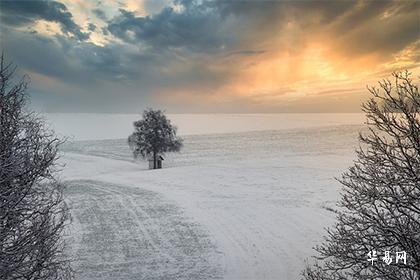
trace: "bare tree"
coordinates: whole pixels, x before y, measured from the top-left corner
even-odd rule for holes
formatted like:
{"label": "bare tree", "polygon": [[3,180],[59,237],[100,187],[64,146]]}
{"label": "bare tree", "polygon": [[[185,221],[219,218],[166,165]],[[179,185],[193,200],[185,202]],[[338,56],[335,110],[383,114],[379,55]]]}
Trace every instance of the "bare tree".
{"label": "bare tree", "polygon": [[[419,119],[420,99],[418,88],[411,79],[409,72],[393,73],[394,81],[386,80],[379,83],[379,88],[368,88],[373,97],[361,107],[367,116],[369,131],[366,135],[360,135],[361,146],[357,151],[358,158],[353,166],[339,180],[344,186],[335,228],[329,229],[326,239],[323,244],[317,247],[319,261],[313,267],[308,266],[303,273],[305,279],[319,280],[338,279],[420,279],[420,123]],[[396,252],[406,253],[406,264],[401,258],[397,264]],[[385,259],[387,250],[391,259]]]}
{"label": "bare tree", "polygon": [[11,64],[6,64],[2,54],[0,62],[0,279],[69,279],[72,275],[69,264],[64,255],[64,245],[62,237],[63,230],[69,217],[69,212],[64,202],[62,188],[54,177],[58,147],[61,142],[52,132],[46,129],[42,121],[34,113],[27,110],[26,106],[28,97],[26,93],[27,85],[26,77],[16,81],[14,77],[15,67]]}
{"label": "bare tree", "polygon": [[154,110],[150,109],[144,111],[142,120],[134,122],[135,132],[128,137],[128,142],[133,151],[135,158],[140,156],[144,158],[152,157],[154,162],[154,168],[157,168],[157,156],[169,152],[175,152],[180,150],[182,146],[182,139],[176,136],[176,127],[174,127],[161,110]]}

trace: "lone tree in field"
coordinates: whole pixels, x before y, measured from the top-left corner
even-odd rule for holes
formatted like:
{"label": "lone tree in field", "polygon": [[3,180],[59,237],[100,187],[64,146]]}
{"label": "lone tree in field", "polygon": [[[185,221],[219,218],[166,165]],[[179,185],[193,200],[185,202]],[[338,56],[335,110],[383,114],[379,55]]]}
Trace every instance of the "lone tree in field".
{"label": "lone tree in field", "polygon": [[153,158],[153,168],[156,169],[158,156],[162,155],[167,152],[178,152],[182,147],[182,139],[176,136],[176,127],[174,127],[161,110],[156,110],[148,109],[143,112],[143,119],[135,122],[134,123],[135,132],[129,136],[128,141],[129,145],[133,151],[134,157],[136,158],[140,156],[145,159],[149,158]]}
{"label": "lone tree in field", "polygon": [[[358,158],[353,166],[339,180],[344,186],[343,194],[339,205],[341,209],[338,213],[336,226],[329,230],[324,243],[316,248],[319,254],[318,263],[311,267],[307,267],[303,273],[305,279],[319,280],[338,279],[393,279],[397,280],[410,279],[420,279],[420,122],[419,118],[420,108],[420,98],[418,87],[411,81],[409,72],[393,73],[394,81],[385,80],[379,83],[379,88],[368,88],[373,97],[361,107],[366,114],[369,131],[366,135],[360,135],[361,146],[357,151]],[[386,256],[386,250],[390,252],[388,260]],[[402,260],[406,252],[406,263]]]}
{"label": "lone tree in field", "polygon": [[67,208],[63,200],[62,188],[54,178],[54,164],[57,157],[57,149],[61,141],[45,128],[43,122],[33,113],[26,110],[26,105],[28,97],[26,93],[27,83],[24,78],[15,82],[14,77],[15,67],[11,64],[6,64],[2,55],[0,65],[0,279],[71,279],[71,271],[63,253],[64,245],[62,238],[62,233],[69,216]]}

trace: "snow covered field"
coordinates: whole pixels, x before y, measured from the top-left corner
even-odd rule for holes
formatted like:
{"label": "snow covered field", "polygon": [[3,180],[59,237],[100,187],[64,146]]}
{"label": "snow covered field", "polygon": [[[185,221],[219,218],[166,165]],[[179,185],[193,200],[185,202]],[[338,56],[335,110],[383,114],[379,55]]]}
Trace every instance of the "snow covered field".
{"label": "snow covered field", "polygon": [[316,127],[302,126],[272,130],[184,136],[184,148],[180,154],[175,154],[167,157],[161,170],[146,170],[146,163],[133,161],[125,139],[73,141],[65,145],[62,160],[66,165],[61,174],[62,179],[68,187],[66,197],[72,209],[73,223],[68,236],[78,279],[256,279],[298,279],[306,258],[314,254],[312,247],[322,240],[323,228],[332,224],[334,220],[334,210],[340,186],[334,179],[352,163],[360,125],[356,124],[327,124]]}

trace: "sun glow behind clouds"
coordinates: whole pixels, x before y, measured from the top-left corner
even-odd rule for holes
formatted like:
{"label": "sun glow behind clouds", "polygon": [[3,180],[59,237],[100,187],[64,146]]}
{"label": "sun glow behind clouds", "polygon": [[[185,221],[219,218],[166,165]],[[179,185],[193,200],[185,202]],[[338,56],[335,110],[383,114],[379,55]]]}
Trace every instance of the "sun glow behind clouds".
{"label": "sun glow behind clouds", "polygon": [[[375,54],[368,54],[354,58],[348,58],[337,52],[331,51],[332,47],[326,41],[322,43],[308,43],[307,47],[298,52],[280,51],[265,51],[257,55],[246,57],[228,57],[212,62],[213,69],[228,65],[233,65],[230,72],[229,80],[220,87],[182,89],[176,90],[172,88],[158,92],[161,102],[173,105],[181,100],[188,102],[191,106],[200,107],[204,104],[217,104],[222,107],[227,103],[240,103],[244,100],[251,100],[254,104],[270,108],[281,108],[288,112],[288,105],[301,102],[312,103],[314,99],[323,100],[349,100],[357,105],[361,100],[361,94],[365,89],[366,85],[375,85],[378,80],[389,76],[391,72],[397,69],[409,68],[416,64],[415,57],[419,49],[413,44],[394,56],[394,60],[389,62],[381,63],[380,58]],[[416,66],[410,70],[418,73],[420,68]],[[209,90],[207,95],[202,92],[199,96],[196,91],[204,91]]]}
{"label": "sun glow behind clouds", "polygon": [[[397,70],[406,69],[418,74],[420,53],[418,1],[364,1],[354,2],[296,1],[263,2],[245,1],[160,1],[62,0],[64,6],[40,5],[50,9],[38,14],[23,6],[16,10],[16,6],[10,5],[8,13],[17,12],[21,17],[5,18],[6,29],[4,41],[14,57],[25,57],[23,50],[14,44],[23,38],[39,52],[30,60],[18,60],[23,68],[34,74],[37,91],[59,98],[70,93],[75,104],[80,101],[81,107],[92,108],[99,102],[98,108],[112,111],[117,106],[129,110],[152,106],[161,107],[177,112],[299,112],[331,110],[342,111],[357,111],[367,84],[371,84]],[[61,60],[52,71],[46,68],[44,61],[52,53]],[[43,84],[41,76],[60,85],[60,94],[51,95],[52,87]],[[64,103],[56,100],[53,105]],[[54,17],[47,14],[55,11]]]}

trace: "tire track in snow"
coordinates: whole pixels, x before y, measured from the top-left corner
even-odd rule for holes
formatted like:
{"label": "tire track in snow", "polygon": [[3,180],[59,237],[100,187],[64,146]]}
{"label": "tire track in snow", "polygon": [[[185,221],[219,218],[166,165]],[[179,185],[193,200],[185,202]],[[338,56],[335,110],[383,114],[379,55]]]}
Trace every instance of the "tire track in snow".
{"label": "tire track in snow", "polygon": [[96,181],[82,180],[67,181],[66,199],[70,205],[74,223],[70,229],[71,233],[69,239],[70,251],[75,261],[76,279],[94,280],[99,279],[222,279],[222,273],[220,265],[213,261],[218,259],[215,245],[204,230],[198,225],[189,221],[178,207],[165,201],[160,194],[149,191]]}

